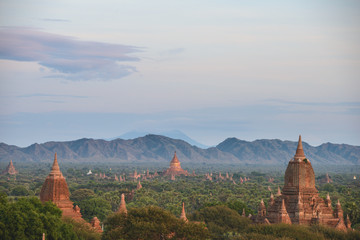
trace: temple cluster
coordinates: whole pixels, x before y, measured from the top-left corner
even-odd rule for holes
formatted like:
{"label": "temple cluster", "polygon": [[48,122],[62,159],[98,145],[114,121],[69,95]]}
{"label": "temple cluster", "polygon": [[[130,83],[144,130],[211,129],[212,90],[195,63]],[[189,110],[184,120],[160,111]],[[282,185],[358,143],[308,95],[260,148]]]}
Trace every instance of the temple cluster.
{"label": "temple cluster", "polygon": [[310,161],[305,156],[300,135],[295,156],[289,162],[285,174],[285,182],[281,193],[280,188],[275,198],[272,193],[267,208],[262,200],[259,206],[258,215],[252,217],[253,221],[257,223],[261,223],[270,224],[275,223],[298,224],[302,225],[321,224],[341,230],[351,229],[351,223],[348,216],[344,222],[343,211],[340,202],[337,202],[335,210],[332,209],[330,196],[328,194],[326,200],[319,197],[317,189],[315,187],[315,175]]}

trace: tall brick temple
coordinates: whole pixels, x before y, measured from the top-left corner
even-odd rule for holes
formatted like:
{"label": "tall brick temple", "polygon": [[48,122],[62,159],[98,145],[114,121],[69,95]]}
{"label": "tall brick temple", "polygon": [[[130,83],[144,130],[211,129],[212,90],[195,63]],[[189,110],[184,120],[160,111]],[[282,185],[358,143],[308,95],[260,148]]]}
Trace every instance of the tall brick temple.
{"label": "tall brick temple", "polygon": [[345,230],[352,227],[350,221],[344,221],[343,212],[339,200],[334,210],[331,205],[331,200],[329,194],[325,200],[318,195],[318,192],[315,186],[315,175],[310,161],[305,156],[300,135],[295,155],[289,162],[285,174],[285,182],[282,191],[277,194],[275,199],[272,194],[266,209],[264,202],[262,200],[259,207],[258,215],[253,217],[254,222],[268,224],[279,223],[307,225],[318,224],[333,227],[340,230]]}
{"label": "tall brick temple", "polygon": [[176,152],[175,150],[174,156],[170,163],[170,167],[162,174],[165,176],[176,176],[183,175],[188,176],[189,174],[189,173],[181,168],[180,162],[177,157]]}
{"label": "tall brick temple", "polygon": [[64,217],[70,217],[76,220],[83,220],[80,212],[80,208],[77,206],[73,207],[73,203],[70,199],[70,195],[67,183],[59,167],[57,159],[57,154],[55,153],[54,161],[50,173],[47,177],[42,187],[40,194],[40,199],[42,202],[51,201],[57,205],[62,211]]}

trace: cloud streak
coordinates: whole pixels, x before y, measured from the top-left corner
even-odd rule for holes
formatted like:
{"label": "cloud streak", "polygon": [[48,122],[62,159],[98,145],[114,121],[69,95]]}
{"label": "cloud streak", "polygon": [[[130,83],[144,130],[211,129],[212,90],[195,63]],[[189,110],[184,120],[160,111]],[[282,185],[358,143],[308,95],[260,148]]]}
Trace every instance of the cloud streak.
{"label": "cloud streak", "polygon": [[34,94],[30,94],[20,95],[16,96],[19,98],[25,98],[42,97],[56,97],[73,98],[88,98],[88,96],[69,95],[52,94],[35,93]]}
{"label": "cloud streak", "polygon": [[136,71],[136,68],[122,62],[129,62],[138,61],[141,59],[128,55],[132,53],[141,52],[140,48],[125,45],[86,41],[82,41],[71,37],[48,33],[29,28],[0,28],[0,59],[19,61],[37,62],[42,66],[51,70],[52,74],[47,77],[52,78],[63,78],[75,81],[98,80],[104,81],[118,79],[126,76]]}
{"label": "cloud streak", "polygon": [[49,18],[43,18],[40,20],[50,22],[70,22],[70,20],[64,19]]}

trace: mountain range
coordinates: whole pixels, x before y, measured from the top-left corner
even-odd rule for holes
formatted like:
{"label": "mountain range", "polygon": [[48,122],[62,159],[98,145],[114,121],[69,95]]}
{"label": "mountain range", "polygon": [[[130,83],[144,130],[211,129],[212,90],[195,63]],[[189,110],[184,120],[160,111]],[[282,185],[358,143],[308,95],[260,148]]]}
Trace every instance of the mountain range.
{"label": "mountain range", "polygon": [[[290,159],[294,156],[298,142],[288,141],[284,141],[276,139],[272,140],[256,140],[251,142],[237,139],[238,138],[229,138],[214,147],[203,149],[190,144],[183,140],[175,139],[159,135],[150,134],[145,136],[126,140],[122,139],[106,140],[98,140],[85,138],[73,141],[59,142],[48,142],[41,144],[36,143],[24,148],[0,143],[0,162],[7,162],[11,160],[15,162],[51,162],[56,151],[60,160],[68,162],[121,162],[125,163],[148,162],[170,162],[176,150],[178,158],[182,162],[205,163],[233,163],[264,164],[287,164]],[[355,146],[344,144],[338,144],[326,143],[316,147],[311,146],[303,141],[303,148],[308,159],[314,164],[323,164],[346,165],[360,164],[360,146]]]}

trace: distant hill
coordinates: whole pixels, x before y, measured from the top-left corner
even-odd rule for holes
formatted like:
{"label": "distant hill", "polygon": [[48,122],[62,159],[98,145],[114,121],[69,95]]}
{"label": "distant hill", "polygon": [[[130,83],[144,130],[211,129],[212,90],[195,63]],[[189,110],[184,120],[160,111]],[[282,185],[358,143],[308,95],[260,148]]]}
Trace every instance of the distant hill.
{"label": "distant hill", "polygon": [[[175,139],[179,139],[185,141],[191,145],[196,146],[203,149],[208,148],[210,147],[203,144],[202,144],[191,138],[182,132],[178,130],[171,130],[173,131],[169,131],[156,133],[153,132],[152,134],[160,135]],[[132,131],[131,131],[111,139],[106,139],[109,140],[114,140],[118,138],[127,140],[142,137],[151,134],[150,132]]]}
{"label": "distant hill", "polygon": [[[258,140],[251,142],[240,140],[236,138],[228,138],[223,142],[216,146],[216,148],[224,152],[230,153],[239,159],[246,160],[251,159],[251,162],[256,163],[265,163],[269,164],[286,163],[294,156],[297,146],[297,142],[283,141],[277,139],[273,140]],[[302,142],[306,157],[313,163],[322,164],[338,164],[336,165],[360,164],[360,146],[353,146],[345,144],[338,144],[326,143],[316,147],[311,146],[305,142]]]}
{"label": "distant hill", "polygon": [[[61,161],[74,162],[163,162],[169,163],[175,150],[181,162],[234,163],[271,164],[286,164],[294,156],[297,144],[297,142],[274,140],[258,140],[251,142],[245,141],[230,137],[215,147],[203,149],[191,145],[184,141],[163,136],[150,134],[143,137],[125,140],[123,139],[115,139],[110,141],[89,139],[81,139],[73,141],[61,142],[48,142],[41,144],[34,144],[24,148],[0,143],[0,161],[5,162],[12,160],[16,162],[48,162],[52,160],[56,151]],[[360,147],[343,144],[333,144],[329,143],[323,144],[317,147],[313,147],[304,142],[303,145],[305,153],[312,163],[327,164],[339,164],[343,165],[360,164]]]}

